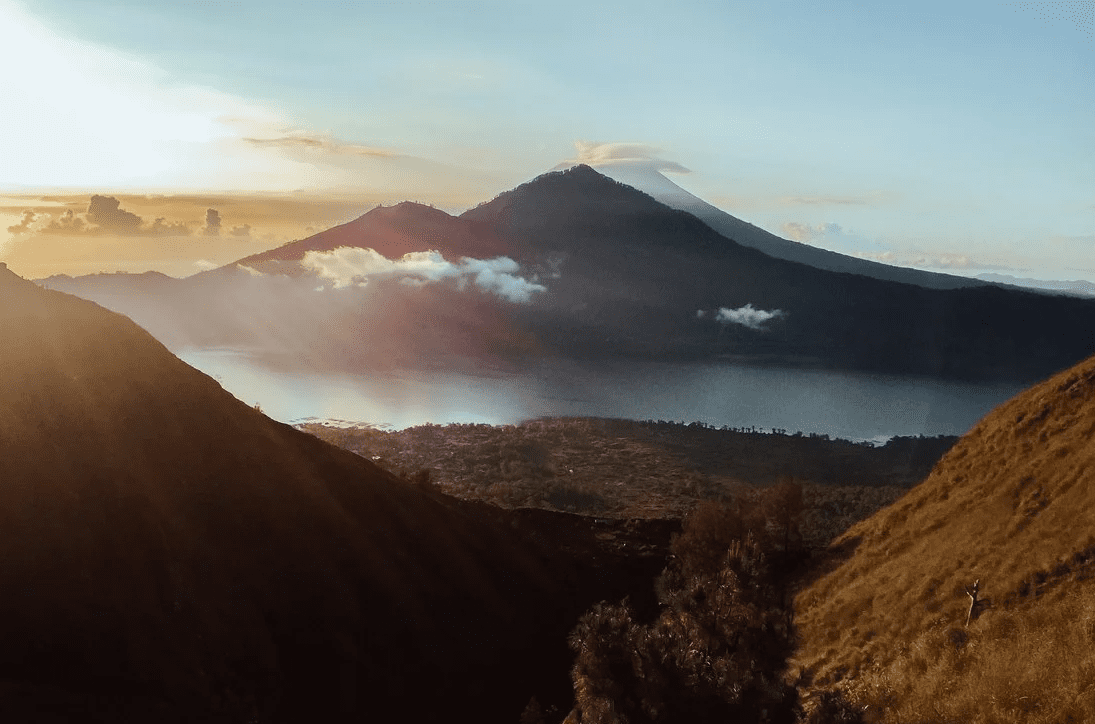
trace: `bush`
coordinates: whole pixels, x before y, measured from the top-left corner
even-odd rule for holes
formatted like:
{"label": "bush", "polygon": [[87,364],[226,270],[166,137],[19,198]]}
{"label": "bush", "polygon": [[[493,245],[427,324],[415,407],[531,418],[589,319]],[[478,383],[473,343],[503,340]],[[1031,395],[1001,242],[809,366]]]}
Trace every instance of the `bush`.
{"label": "bush", "polygon": [[792,633],[777,570],[770,568],[769,539],[761,536],[768,522],[757,505],[734,502],[701,504],[685,524],[683,532],[673,543],[675,559],[658,580],[661,614],[651,623],[638,623],[626,601],[614,606],[600,604],[583,617],[569,639],[577,658],[572,672],[576,703],[568,721],[590,724],[701,721],[793,722],[798,711],[796,691],[784,679],[787,658],[792,648]]}

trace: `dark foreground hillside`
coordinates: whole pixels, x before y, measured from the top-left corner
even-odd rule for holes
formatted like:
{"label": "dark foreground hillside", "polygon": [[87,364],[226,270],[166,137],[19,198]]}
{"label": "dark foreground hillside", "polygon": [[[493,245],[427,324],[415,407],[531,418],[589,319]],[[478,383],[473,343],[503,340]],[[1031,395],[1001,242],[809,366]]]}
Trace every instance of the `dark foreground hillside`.
{"label": "dark foreground hillside", "polygon": [[893,505],[847,531],[836,544],[847,558],[799,594],[795,603],[801,646],[794,662],[808,688],[838,686],[870,722],[1082,722],[1095,720],[1095,387],[1094,357],[1024,392],[990,413],[945,456],[927,479]]}
{"label": "dark foreground hillside", "polygon": [[543,700],[568,694],[566,634],[592,602],[624,593],[629,575],[652,576],[669,532],[631,530],[649,542],[650,562],[631,569],[599,554],[593,530],[569,549],[519,538],[520,525],[400,481],[372,463],[265,417],[224,392],[215,381],[185,365],[131,321],[89,302],[39,288],[3,268],[0,272],[0,591],[0,717],[7,721],[210,721],[225,722],[515,720],[534,692]]}

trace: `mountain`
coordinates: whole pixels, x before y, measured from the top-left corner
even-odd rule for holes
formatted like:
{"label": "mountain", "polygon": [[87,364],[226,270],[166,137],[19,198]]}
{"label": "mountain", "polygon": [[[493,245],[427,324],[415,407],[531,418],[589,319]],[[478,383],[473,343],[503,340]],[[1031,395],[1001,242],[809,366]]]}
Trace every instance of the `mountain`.
{"label": "mountain", "polygon": [[1068,281],[1048,280],[993,273],[981,273],[977,278],[993,283],[1046,291],[1054,293],[1069,294],[1084,297],[1090,297],[1095,296],[1095,284],[1085,280],[1072,280]]}
{"label": "mountain", "polygon": [[1007,281],[982,277],[977,279],[894,266],[849,256],[780,237],[725,212],[688,192],[657,171],[646,167],[620,164],[601,168],[606,175],[647,193],[657,200],[671,207],[694,215],[719,233],[745,246],[757,249],[773,257],[805,264],[824,270],[862,275],[877,279],[916,285],[933,289],[952,289],[981,286],[991,283]]}
{"label": "mountain", "polygon": [[372,248],[388,259],[396,259],[408,253],[435,250],[440,250],[447,259],[454,262],[461,257],[486,258],[506,255],[511,251],[504,241],[486,234],[479,234],[455,217],[432,207],[411,202],[403,202],[389,207],[379,206],[356,219],[301,240],[290,242],[277,248],[241,259],[234,264],[270,273],[296,273],[294,262],[298,262],[309,252],[329,252],[341,247]]}
{"label": "mountain", "polygon": [[1095,305],[1091,301],[1050,296],[990,286],[941,290],[824,270],[770,256],[719,234],[691,214],[669,208],[644,193],[583,166],[546,174],[465,213],[460,218],[509,241],[521,266],[548,280],[550,292],[533,305],[516,311],[542,341],[572,354],[607,355],[618,354],[659,355],[668,358],[717,358],[981,379],[1037,379],[1076,362],[1095,351]]}
{"label": "mountain", "polygon": [[448,498],[401,480],[360,457],[276,422],[228,394],[211,378],[184,364],[133,322],[94,303],[38,287],[0,266],[0,589],[0,712],[10,721],[274,721],[443,720],[516,721],[521,709],[557,666],[557,688],[567,691],[565,635],[583,609],[601,598],[618,595],[619,574],[530,545],[511,528],[471,514]]}
{"label": "mountain", "polygon": [[[848,530],[835,544],[833,569],[805,587],[795,600],[801,645],[796,664],[817,687],[841,686],[858,707],[869,706],[885,721],[1091,721],[1095,715],[1095,698],[1089,673],[1094,670],[1095,554],[1095,356],[1031,388],[989,413],[940,460],[928,478],[891,506]],[[966,625],[972,599],[965,591],[978,582],[978,603]]]}
{"label": "mountain", "polygon": [[[132,302],[100,290],[88,297],[131,315],[171,346],[235,346],[295,357],[310,365],[359,369],[392,363],[431,366],[498,367],[543,354],[591,358],[657,358],[665,360],[724,360],[982,380],[1032,381],[1069,366],[1095,351],[1095,301],[985,285],[942,290],[821,268],[774,257],[725,236],[691,214],[670,207],[585,165],[541,176],[456,217],[414,203],[374,209],[354,222],[182,281],[185,296],[158,303],[134,292]],[[79,293],[80,280],[54,281],[47,285]],[[440,254],[399,260],[400,254],[431,249]]]}

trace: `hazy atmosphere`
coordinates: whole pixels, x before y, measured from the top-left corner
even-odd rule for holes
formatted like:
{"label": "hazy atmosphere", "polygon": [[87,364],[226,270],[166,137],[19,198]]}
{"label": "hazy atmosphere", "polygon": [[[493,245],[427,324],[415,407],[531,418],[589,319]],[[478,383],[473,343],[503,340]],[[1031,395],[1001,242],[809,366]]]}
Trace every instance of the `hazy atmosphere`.
{"label": "hazy atmosphere", "polygon": [[528,2],[314,3],[307,10],[285,3],[0,0],[0,47],[8,99],[0,113],[0,257],[25,276],[156,270],[182,277],[356,217],[377,204],[413,200],[460,212],[561,163],[581,161],[610,172],[629,166],[653,167],[713,205],[785,238],[867,258],[961,274],[994,273],[1032,279],[1095,280],[1095,161],[1086,150],[1095,147],[1095,13],[1091,2],[850,3],[534,3]]}
{"label": "hazy atmosphere", "polygon": [[1095,2],[526,1],[0,0],[0,621],[0,722],[299,724],[360,722],[518,724],[1077,724],[1095,719]]}

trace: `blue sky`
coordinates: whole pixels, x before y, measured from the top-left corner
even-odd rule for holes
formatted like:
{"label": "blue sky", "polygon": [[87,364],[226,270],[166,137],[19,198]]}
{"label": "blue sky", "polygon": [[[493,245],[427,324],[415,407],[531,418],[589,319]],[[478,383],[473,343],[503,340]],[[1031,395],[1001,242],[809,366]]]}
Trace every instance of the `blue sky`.
{"label": "blue sky", "polygon": [[39,191],[145,193],[290,191],[371,201],[412,198],[458,212],[576,156],[575,143],[630,144],[656,167],[689,169],[670,178],[715,205],[784,236],[842,251],[964,273],[993,270],[1022,276],[1095,280],[1095,2],[825,3],[785,2],[336,2],[0,0],[0,50],[10,102],[0,116],[0,191],[24,195],[5,206],[13,220],[20,204]]}

